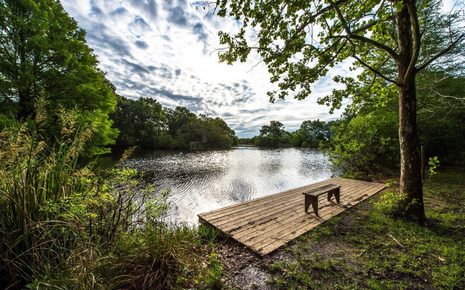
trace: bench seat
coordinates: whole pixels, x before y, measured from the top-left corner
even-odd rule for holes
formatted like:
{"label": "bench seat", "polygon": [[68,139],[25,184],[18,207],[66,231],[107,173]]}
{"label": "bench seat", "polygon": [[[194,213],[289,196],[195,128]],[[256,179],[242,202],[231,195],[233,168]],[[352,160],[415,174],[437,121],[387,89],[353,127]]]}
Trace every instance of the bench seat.
{"label": "bench seat", "polygon": [[315,214],[316,215],[318,216],[318,197],[323,194],[328,193],[327,201],[328,200],[329,202],[333,194],[334,195],[337,202],[338,203],[340,203],[340,191],[341,185],[329,184],[324,186],[323,186],[303,192],[303,195],[305,195],[305,212],[307,213],[309,207],[311,203]]}

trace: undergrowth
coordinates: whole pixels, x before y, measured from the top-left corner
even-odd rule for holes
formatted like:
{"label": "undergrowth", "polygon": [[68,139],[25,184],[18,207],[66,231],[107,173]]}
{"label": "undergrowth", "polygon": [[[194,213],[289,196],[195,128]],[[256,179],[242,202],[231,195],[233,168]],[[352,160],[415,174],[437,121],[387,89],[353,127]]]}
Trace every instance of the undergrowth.
{"label": "undergrowth", "polygon": [[60,137],[53,140],[43,138],[41,133],[48,117],[42,114],[45,102],[39,101],[37,108],[38,113],[35,121],[26,123],[15,122],[0,132],[0,289],[118,289],[174,289],[190,287],[212,289],[217,288],[223,271],[212,253],[207,259],[212,247],[203,245],[211,242],[213,233],[203,233],[186,226],[164,224],[163,219],[169,207],[167,200],[170,191],[155,192],[152,186],[147,186],[142,182],[141,173],[129,168],[115,168],[105,172],[95,172],[90,165],[80,168],[77,161],[94,129],[79,127],[77,122],[78,114],[72,111],[62,112],[56,118],[62,128]]}

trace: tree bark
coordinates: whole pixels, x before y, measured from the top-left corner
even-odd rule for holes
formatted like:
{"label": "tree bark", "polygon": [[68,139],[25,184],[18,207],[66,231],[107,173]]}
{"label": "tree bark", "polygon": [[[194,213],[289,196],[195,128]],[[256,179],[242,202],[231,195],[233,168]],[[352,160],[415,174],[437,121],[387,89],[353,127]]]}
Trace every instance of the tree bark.
{"label": "tree bark", "polygon": [[407,5],[404,5],[403,9],[397,13],[398,37],[400,63],[398,66],[399,87],[398,85],[399,99],[399,135],[401,155],[401,166],[400,189],[401,193],[405,196],[403,207],[406,214],[415,218],[421,221],[425,219],[421,173],[420,137],[416,121],[416,95],[415,72],[409,78],[406,73],[413,57],[413,48],[414,42],[412,36],[412,26]]}

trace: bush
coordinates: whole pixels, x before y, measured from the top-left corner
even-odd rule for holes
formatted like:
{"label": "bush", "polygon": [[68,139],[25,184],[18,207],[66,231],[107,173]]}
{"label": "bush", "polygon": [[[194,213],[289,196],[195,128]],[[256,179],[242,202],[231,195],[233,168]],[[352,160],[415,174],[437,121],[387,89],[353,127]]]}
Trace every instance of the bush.
{"label": "bush", "polygon": [[384,125],[382,120],[376,119],[370,114],[366,116],[358,116],[352,119],[347,123],[342,123],[333,129],[336,133],[334,137],[321,149],[329,156],[329,160],[333,163],[333,170],[341,172],[344,177],[369,180],[381,174],[388,174],[392,168],[395,168],[399,162],[399,155],[398,142],[390,137],[381,135],[378,128]]}
{"label": "bush", "polygon": [[[165,213],[168,207],[167,200],[168,190],[159,194],[152,193],[152,188],[143,186],[136,171],[128,168],[111,170],[105,179],[93,173],[91,165],[79,169],[77,161],[80,154],[93,132],[89,129],[76,127],[78,114],[74,112],[61,113],[57,118],[62,128],[61,138],[57,140],[44,140],[40,134],[46,116],[42,115],[40,108],[35,122],[25,123],[16,122],[0,132],[0,288],[22,288],[29,282],[33,286],[49,284],[53,285],[81,279],[95,279],[93,270],[86,268],[105,264],[91,262],[111,254],[114,249],[113,244],[125,233],[135,231],[146,224],[158,221]],[[87,281],[79,281],[82,285],[86,285]]]}
{"label": "bush", "polygon": [[402,212],[404,211],[404,208],[401,206],[405,196],[400,195],[399,193],[394,190],[391,190],[387,192],[382,196],[381,197],[381,201],[376,203],[375,205],[375,209],[381,213],[391,217],[396,216],[397,216]]}
{"label": "bush", "polygon": [[[38,113],[36,120],[26,123],[14,122],[0,133],[0,289],[23,289],[27,287],[33,289],[159,289],[190,288],[194,284],[201,287],[218,284],[222,274],[222,266],[216,258],[204,263],[198,263],[202,253],[199,249],[205,235],[185,226],[168,226],[162,221],[169,208],[168,198],[169,190],[154,193],[153,186],[144,185],[141,174],[130,168],[111,169],[107,172],[93,172],[92,164],[79,169],[77,161],[92,133],[91,129],[81,128],[76,125],[77,112],[63,112],[56,118],[62,127],[61,138],[57,140],[44,140],[40,133],[46,117]],[[211,232],[208,242],[212,243],[217,234]]]}

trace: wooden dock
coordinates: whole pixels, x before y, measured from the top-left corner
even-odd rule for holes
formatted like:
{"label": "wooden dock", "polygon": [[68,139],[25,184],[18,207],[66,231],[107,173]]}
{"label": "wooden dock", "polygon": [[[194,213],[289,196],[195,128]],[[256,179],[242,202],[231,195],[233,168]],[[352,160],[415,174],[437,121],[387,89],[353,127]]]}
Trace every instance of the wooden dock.
{"label": "wooden dock", "polygon": [[[211,225],[261,255],[266,255],[288,242],[303,234],[334,216],[355,205],[384,189],[385,184],[352,180],[340,178],[332,179],[301,187],[266,196],[198,215],[200,222]],[[340,194],[340,204],[336,203],[333,196],[332,201],[327,201],[326,195],[319,198],[319,217],[310,209],[308,213],[304,213],[304,192],[328,184],[341,185]]]}

